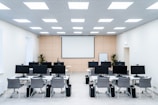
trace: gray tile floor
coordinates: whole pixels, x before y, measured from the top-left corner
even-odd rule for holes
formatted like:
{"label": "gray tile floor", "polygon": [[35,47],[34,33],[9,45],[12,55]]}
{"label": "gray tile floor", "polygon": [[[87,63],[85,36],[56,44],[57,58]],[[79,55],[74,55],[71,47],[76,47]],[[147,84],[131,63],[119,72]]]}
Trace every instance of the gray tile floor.
{"label": "gray tile floor", "polygon": [[[58,89],[57,91],[56,89],[56,94],[51,98],[43,98],[42,99],[41,94],[36,95],[30,98],[26,98],[25,95],[25,88],[24,88],[20,90],[21,94],[21,97],[19,98],[15,97],[13,98],[9,98],[10,93],[11,95],[11,90],[8,90],[5,94],[0,97],[0,105],[83,105],[81,104],[88,105],[157,105],[158,103],[158,98],[155,94],[154,98],[152,98],[148,96],[142,95],[142,97],[134,98],[132,98],[124,94],[121,94],[119,99],[116,97],[112,98],[105,94],[101,93],[102,94],[97,94],[97,97],[93,98],[90,98],[89,95],[89,89],[88,85],[85,84],[85,74],[87,73],[72,73],[70,77],[70,81],[72,85],[72,93],[71,97],[66,97],[65,94],[60,94]],[[102,90],[101,91],[102,93]]]}

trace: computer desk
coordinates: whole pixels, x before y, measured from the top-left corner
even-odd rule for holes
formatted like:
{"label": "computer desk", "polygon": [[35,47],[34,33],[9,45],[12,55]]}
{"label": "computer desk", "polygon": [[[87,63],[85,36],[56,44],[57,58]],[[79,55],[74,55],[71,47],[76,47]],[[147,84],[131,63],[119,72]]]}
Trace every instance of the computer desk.
{"label": "computer desk", "polygon": [[[136,81],[138,80],[139,82],[140,78],[141,77],[135,77],[132,75],[128,76],[124,76],[122,77],[126,77],[130,78],[132,84],[130,85],[135,85]],[[108,75],[104,77],[109,77],[109,81],[111,82],[117,80],[118,80],[119,77],[115,76],[111,76],[110,74],[110,76]],[[97,81],[97,76],[90,76],[89,80],[90,78],[90,82],[93,82],[94,86]],[[144,78],[151,78],[148,76],[144,76]]]}

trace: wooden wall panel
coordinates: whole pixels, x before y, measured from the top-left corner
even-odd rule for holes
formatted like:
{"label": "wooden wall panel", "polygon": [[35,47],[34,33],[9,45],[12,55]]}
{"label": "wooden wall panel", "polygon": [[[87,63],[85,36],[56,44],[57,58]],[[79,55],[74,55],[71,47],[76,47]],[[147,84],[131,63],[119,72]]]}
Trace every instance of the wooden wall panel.
{"label": "wooden wall panel", "polygon": [[95,36],[95,58],[91,59],[62,59],[61,56],[61,37],[59,36],[40,36],[39,39],[39,54],[44,54],[45,57],[47,61],[51,61],[52,63],[56,62],[59,57],[59,60],[65,63],[65,65],[71,65],[71,66],[70,70],[74,72],[77,72],[86,71],[86,70],[88,67],[88,62],[94,60],[94,61],[98,61],[99,55],[99,53],[107,53],[108,55],[108,60],[112,60],[110,59],[112,54],[116,53],[116,36]]}

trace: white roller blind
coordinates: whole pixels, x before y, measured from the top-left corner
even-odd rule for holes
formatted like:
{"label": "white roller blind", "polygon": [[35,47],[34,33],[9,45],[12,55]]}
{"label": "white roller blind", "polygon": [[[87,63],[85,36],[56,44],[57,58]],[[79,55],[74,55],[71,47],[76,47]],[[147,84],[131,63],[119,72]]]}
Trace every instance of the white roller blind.
{"label": "white roller blind", "polygon": [[94,58],[94,36],[62,36],[62,58]]}

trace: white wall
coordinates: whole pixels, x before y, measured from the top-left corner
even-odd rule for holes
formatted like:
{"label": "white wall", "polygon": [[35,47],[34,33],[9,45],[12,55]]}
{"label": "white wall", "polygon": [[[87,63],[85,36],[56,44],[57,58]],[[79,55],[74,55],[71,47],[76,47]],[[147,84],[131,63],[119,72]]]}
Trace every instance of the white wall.
{"label": "white wall", "polygon": [[36,35],[24,30],[10,24],[6,23],[2,21],[0,21],[1,26],[0,24],[1,35],[0,33],[2,40],[1,38],[2,48],[2,54],[0,55],[4,55],[0,59],[2,59],[2,74],[0,76],[0,85],[3,84],[3,87],[0,87],[0,90],[5,89],[6,89],[7,85],[7,78],[12,76],[15,75],[15,65],[19,64],[23,64],[25,63],[26,55],[26,43],[27,45],[26,37],[28,37],[32,39],[33,43],[33,54],[34,60],[37,60],[38,52],[38,39],[37,35]]}
{"label": "white wall", "polygon": [[158,54],[158,20],[156,20],[151,22],[134,29],[117,36],[117,51],[118,59],[120,60],[124,60],[124,47],[129,47],[130,59],[130,65],[140,64],[145,65],[146,71],[146,75],[151,76],[152,78],[152,84],[155,88],[156,86],[158,91]]}

